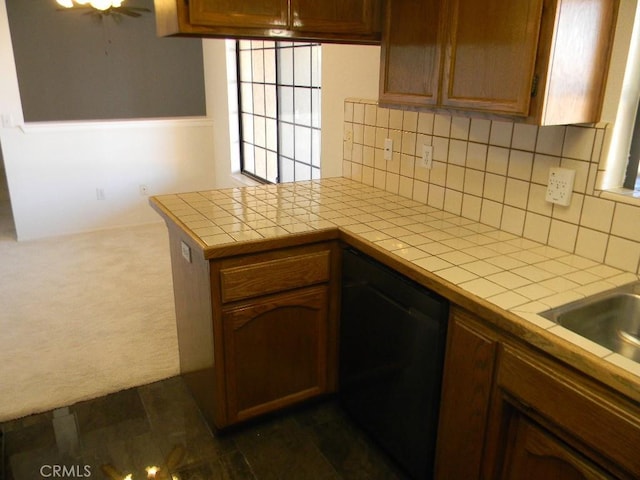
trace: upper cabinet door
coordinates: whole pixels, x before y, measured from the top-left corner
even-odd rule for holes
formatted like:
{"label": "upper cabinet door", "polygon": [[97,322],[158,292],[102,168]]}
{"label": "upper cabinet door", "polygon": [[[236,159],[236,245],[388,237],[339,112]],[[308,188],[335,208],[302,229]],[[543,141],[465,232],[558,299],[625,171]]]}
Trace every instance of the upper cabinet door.
{"label": "upper cabinet door", "polygon": [[195,25],[211,25],[222,27],[267,28],[286,28],[288,24],[288,0],[189,0],[189,18],[191,23]]}
{"label": "upper cabinet door", "polygon": [[614,0],[545,0],[545,11],[541,33],[538,63],[536,71],[538,75],[538,95],[532,99],[532,112],[540,124],[594,123],[599,121],[603,101],[616,26],[619,2]]}
{"label": "upper cabinet door", "polygon": [[440,16],[442,0],[386,0],[381,55],[380,98],[381,103],[390,103],[398,105],[432,105],[437,103],[441,60]]}
{"label": "upper cabinet door", "polygon": [[447,107],[466,108],[497,113],[528,116],[542,15],[543,0],[453,0],[448,3],[448,28],[442,87],[442,105]]}
{"label": "upper cabinet door", "polygon": [[291,0],[292,29],[310,32],[323,32],[357,34],[367,35],[380,32],[380,0],[327,0],[323,1],[313,0]]}

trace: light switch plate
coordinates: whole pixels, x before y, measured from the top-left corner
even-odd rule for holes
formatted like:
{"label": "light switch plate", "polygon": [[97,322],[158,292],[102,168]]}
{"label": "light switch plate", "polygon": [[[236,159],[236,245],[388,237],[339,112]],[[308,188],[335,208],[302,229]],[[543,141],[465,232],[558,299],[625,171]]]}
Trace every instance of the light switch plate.
{"label": "light switch plate", "polygon": [[546,201],[552,203],[564,206],[569,206],[571,201],[572,194],[576,171],[571,169],[561,168],[551,168],[549,174],[548,186],[546,194]]}
{"label": "light switch plate", "polygon": [[181,252],[184,259],[189,263],[191,263],[191,250],[189,246],[183,241],[181,241]]}
{"label": "light switch plate", "polygon": [[346,128],[344,132],[344,141],[349,148],[353,145],[353,130],[350,128]]}
{"label": "light switch plate", "polygon": [[2,117],[2,127],[7,128],[11,128],[15,126],[15,123],[14,118],[12,114],[2,114],[1,119]]}

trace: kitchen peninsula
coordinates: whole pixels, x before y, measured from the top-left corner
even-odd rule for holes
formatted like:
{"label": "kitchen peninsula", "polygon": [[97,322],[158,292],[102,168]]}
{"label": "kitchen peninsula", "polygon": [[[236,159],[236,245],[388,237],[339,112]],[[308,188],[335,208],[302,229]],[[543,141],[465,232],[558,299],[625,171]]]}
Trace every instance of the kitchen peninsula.
{"label": "kitchen peninsula", "polygon": [[[348,179],[334,178],[313,181],[157,196],[150,203],[164,219],[169,229],[182,372],[210,423],[219,428],[337,389],[337,345],[341,243],[354,247],[452,302],[445,364],[436,469],[438,478],[472,478],[507,470],[515,475],[533,444],[552,450],[550,454],[581,472],[610,472],[622,478],[640,474],[640,459],[631,451],[640,441],[640,366],[620,361],[617,355],[537,315],[547,309],[636,280],[636,275],[585,259]],[[295,358],[298,368],[284,375],[277,369]],[[242,352],[256,338],[261,338],[262,351]],[[469,462],[453,462],[454,455],[469,455]],[[468,396],[473,400],[466,406],[452,400]],[[268,312],[281,312],[283,326]],[[510,435],[517,435],[516,447],[508,447]],[[474,443],[474,452],[459,449]],[[577,466],[575,458],[590,460]],[[276,380],[265,380],[264,375],[275,375]]]}

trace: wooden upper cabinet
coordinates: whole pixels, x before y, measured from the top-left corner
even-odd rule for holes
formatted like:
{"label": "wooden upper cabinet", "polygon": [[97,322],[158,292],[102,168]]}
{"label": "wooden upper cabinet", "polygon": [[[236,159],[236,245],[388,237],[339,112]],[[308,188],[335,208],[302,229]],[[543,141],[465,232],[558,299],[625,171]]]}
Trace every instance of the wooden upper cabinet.
{"label": "wooden upper cabinet", "polygon": [[189,0],[189,17],[192,23],[198,25],[212,25],[234,27],[261,28],[286,28],[288,21],[288,0],[245,0],[241,1],[233,0]]}
{"label": "wooden upper cabinet", "polygon": [[158,36],[188,36],[222,38],[266,38],[334,43],[379,44],[381,36],[382,10],[382,0],[240,0],[154,0],[156,19],[156,28]]}
{"label": "wooden upper cabinet", "polygon": [[380,32],[381,24],[381,6],[378,0],[328,0],[324,1],[310,0],[291,0],[292,29],[310,32],[319,32],[355,34],[373,34]]}
{"label": "wooden upper cabinet", "polygon": [[542,0],[454,0],[449,3],[448,22],[449,26],[443,75],[442,102],[443,106],[502,112],[528,116],[541,20]]}
{"label": "wooden upper cabinet", "polygon": [[490,116],[545,125],[599,122],[616,20],[620,0],[387,0],[382,42],[380,103],[389,106],[412,106],[470,115]]}
{"label": "wooden upper cabinet", "polygon": [[432,105],[437,103],[441,59],[440,20],[441,0],[387,0],[383,31],[383,42],[381,54],[380,101],[400,105]]}
{"label": "wooden upper cabinet", "polygon": [[536,68],[536,74],[538,81],[537,94],[532,100],[531,110],[540,124],[545,125],[595,122],[599,121],[606,84],[619,4],[619,0],[545,0],[544,4],[545,14],[540,37],[539,52]]}

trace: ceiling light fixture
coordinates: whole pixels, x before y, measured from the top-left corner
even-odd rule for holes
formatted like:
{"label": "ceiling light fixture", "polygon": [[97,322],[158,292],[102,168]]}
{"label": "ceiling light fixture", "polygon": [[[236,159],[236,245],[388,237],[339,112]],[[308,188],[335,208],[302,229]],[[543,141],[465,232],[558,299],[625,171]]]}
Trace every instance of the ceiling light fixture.
{"label": "ceiling light fixture", "polygon": [[117,8],[121,7],[124,0],[55,0],[58,4],[66,8],[72,8],[77,5],[89,5],[94,8],[101,11],[105,11],[111,8]]}
{"label": "ceiling light fixture", "polygon": [[151,12],[150,9],[143,7],[131,7],[123,6],[124,0],[56,0],[57,4],[63,7],[67,10],[77,7],[87,9],[89,10],[88,14],[96,14],[100,16],[107,15],[118,17],[125,15],[132,17],[140,17],[142,13]]}

